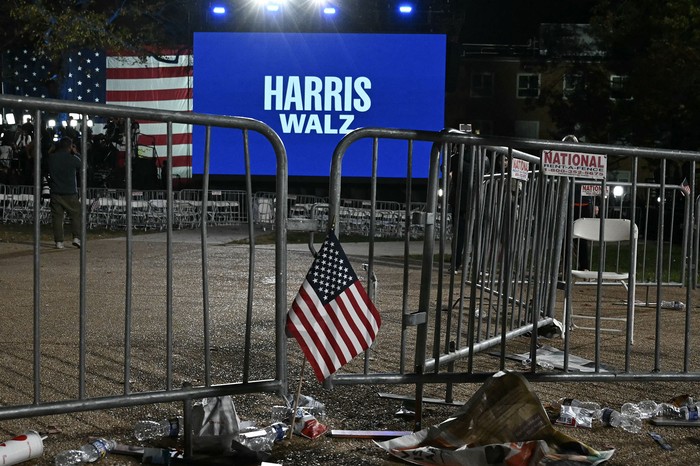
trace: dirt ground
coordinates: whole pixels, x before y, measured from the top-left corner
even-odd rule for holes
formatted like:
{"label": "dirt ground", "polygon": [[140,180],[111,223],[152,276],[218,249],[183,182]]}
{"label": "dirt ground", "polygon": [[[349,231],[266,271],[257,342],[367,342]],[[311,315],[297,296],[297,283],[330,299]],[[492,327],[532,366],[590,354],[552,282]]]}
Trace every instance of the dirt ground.
{"label": "dirt ground", "polygon": [[[86,396],[118,394],[124,391],[123,372],[125,244],[123,238],[97,234],[87,239],[87,286]],[[43,238],[39,271],[41,282],[41,402],[78,398],[78,328],[80,254],[78,249],[54,250],[49,240]],[[3,407],[33,403],[33,263],[32,242],[4,231],[0,245],[0,319],[4,333],[0,346],[0,403]],[[129,387],[131,391],[163,389],[166,260],[163,234],[140,235],[134,243],[132,306],[134,310]],[[214,384],[239,380],[241,360],[241,316],[246,309],[247,247],[224,239],[212,239],[209,253],[212,332],[212,371]],[[183,412],[181,403],[168,403],[0,421],[0,441],[31,428],[46,435],[44,455],[24,465],[51,465],[56,452],[77,447],[93,435],[111,438],[125,444],[138,445],[132,434],[133,423],[144,418],[158,419]],[[173,386],[202,383],[201,328],[201,249],[191,235],[174,235],[173,292],[174,327]],[[595,425],[592,429],[555,427],[595,449],[615,449],[610,466],[657,464],[700,465],[700,430],[696,427],[664,427],[645,424],[640,435]],[[327,415],[322,420],[330,429],[347,430],[412,431],[414,420],[396,416],[403,403],[379,393],[414,396],[414,386],[392,385],[339,386],[326,390],[307,370],[300,391],[324,403]],[[624,402],[648,399],[663,401],[682,393],[700,397],[697,382],[667,380],[659,382],[531,383],[532,388],[544,404],[565,397],[592,400],[618,409]],[[267,461],[286,465],[392,465],[405,463],[388,455],[368,439],[342,439],[326,436],[312,440],[299,437],[276,445]],[[664,371],[682,371],[684,312],[667,310],[662,317],[662,332],[657,335],[655,308],[638,306],[636,332],[632,363],[637,372],[653,372],[657,357]],[[256,254],[255,324],[252,337],[253,378],[264,378],[273,373],[274,349],[271,338],[274,295],[273,248],[262,244]],[[380,281],[376,303],[384,323],[370,360],[373,371],[396,371],[401,330],[397,301],[401,285],[403,266],[385,260],[375,269]],[[269,424],[271,406],[283,403],[276,394],[234,395],[233,399],[240,417],[262,426]],[[312,260],[307,249],[290,247],[288,262],[288,303],[292,300]],[[624,336],[606,333],[600,343],[604,363],[616,368],[624,366]],[[569,341],[572,354],[589,359],[594,358],[593,332],[574,330]],[[435,425],[450,417],[458,407],[448,403],[429,403],[423,410],[423,427]],[[303,362],[297,344],[289,341],[290,389],[296,389]],[[465,383],[452,386],[456,404],[468,400],[481,384]],[[99,463],[107,465],[140,464],[140,459],[113,453]],[[485,353],[475,359],[478,368],[488,372],[497,369],[497,358]],[[508,342],[508,353],[527,352],[530,339],[518,337]],[[425,396],[444,400],[445,385],[426,385]],[[580,310],[590,305],[590,290],[579,290],[574,303]],[[674,449],[664,451],[647,433],[658,432]],[[683,289],[665,290],[665,299],[685,299]],[[697,371],[697,342],[690,347],[691,371]],[[347,250],[357,272],[361,274],[360,257]],[[544,344],[561,348],[562,338],[541,339]],[[508,370],[524,370],[518,361],[508,361]],[[362,361],[354,361],[346,370],[355,371]],[[239,459],[228,459],[226,464],[248,464]],[[638,290],[638,299],[646,299],[645,290]],[[661,338],[657,355],[654,342]],[[694,308],[690,320],[694,324]]]}

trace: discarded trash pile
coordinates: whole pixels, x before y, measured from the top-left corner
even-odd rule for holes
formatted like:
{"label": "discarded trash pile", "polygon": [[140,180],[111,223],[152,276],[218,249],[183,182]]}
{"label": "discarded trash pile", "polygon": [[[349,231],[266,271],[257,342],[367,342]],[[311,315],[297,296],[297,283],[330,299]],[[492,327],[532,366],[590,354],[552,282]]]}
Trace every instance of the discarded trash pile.
{"label": "discarded trash pile", "polygon": [[[611,459],[615,449],[597,450],[558,430],[556,426],[571,427],[572,436],[579,428],[588,429],[609,426],[634,434],[640,433],[645,422],[655,425],[699,426],[698,407],[689,395],[681,395],[665,402],[649,400],[626,403],[618,410],[588,400],[564,399],[542,404],[524,377],[516,372],[500,372],[488,380],[470,399],[445,421],[417,432],[393,431],[382,432],[333,430],[323,423],[326,415],[324,404],[310,396],[286,397],[285,404],[270,407],[270,424],[262,427],[240,419],[231,396],[205,399],[194,403],[191,421],[192,458],[185,460],[184,453],[183,417],[176,415],[168,419],[138,421],[133,428],[134,445],[127,445],[108,438],[91,438],[81,447],[59,453],[50,461],[57,466],[63,466],[98,461],[108,455],[129,455],[146,464],[212,464],[227,459],[238,464],[267,464],[278,444],[294,434],[301,438],[313,439],[323,436],[374,439],[376,445],[395,458],[414,464],[489,466],[506,464],[543,465],[547,464],[596,465]],[[0,443],[0,464],[13,465],[41,457],[44,453],[42,436],[33,430]],[[658,433],[649,432],[650,437],[664,450],[673,450],[672,446]],[[412,413],[403,406],[395,416],[406,417]]]}
{"label": "discarded trash pile", "polygon": [[552,404],[551,408],[559,413],[555,423],[575,427],[592,427],[593,421],[598,421],[604,425],[621,428],[631,433],[640,433],[642,429],[642,421],[647,419],[654,424],[663,425],[689,425],[698,424],[698,408],[690,395],[682,395],[665,402],[658,403],[652,400],[643,400],[637,403],[630,402],[623,404],[620,411],[607,407],[602,407],[597,402],[572,399],[564,399]]}
{"label": "discarded trash pile", "polygon": [[[306,438],[316,438],[326,433],[327,427],[316,418],[325,416],[325,406],[311,397],[303,396],[298,398],[296,412],[292,406],[292,396],[288,405],[272,407],[272,423],[262,428],[249,421],[242,421],[237,414],[232,398],[228,396],[205,399],[193,405],[192,424],[193,461],[199,464],[208,464],[207,458],[235,457],[238,464],[259,464],[269,458],[274,444],[288,437],[290,432]],[[185,464],[184,451],[179,444],[183,437],[184,422],[180,415],[168,419],[138,421],[133,427],[133,436],[140,444],[158,443],[167,440],[174,442],[174,447],[146,447],[122,444],[108,438],[90,438],[87,443],[76,449],[63,451],[53,458],[54,466],[65,466],[95,462],[109,455],[118,454],[139,457],[144,464]],[[0,444],[0,465],[14,465],[40,457],[44,454],[43,437],[35,431],[30,430]]]}

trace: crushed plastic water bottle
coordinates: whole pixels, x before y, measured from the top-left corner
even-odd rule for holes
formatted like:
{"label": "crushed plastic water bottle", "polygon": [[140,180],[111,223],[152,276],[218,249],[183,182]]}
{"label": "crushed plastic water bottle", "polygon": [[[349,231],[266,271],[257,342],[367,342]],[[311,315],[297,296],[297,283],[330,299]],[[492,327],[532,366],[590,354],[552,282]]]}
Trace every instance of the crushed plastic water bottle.
{"label": "crushed plastic water bottle", "polygon": [[[321,402],[310,396],[308,396],[301,394],[303,395],[299,395],[298,402],[298,408],[303,408],[307,413],[314,415],[318,419],[323,419],[326,413],[325,410],[325,405]],[[291,418],[291,409],[294,405],[294,395],[290,395],[285,398],[287,405],[291,408],[289,413]]]}
{"label": "crushed plastic water bottle", "polygon": [[591,401],[584,401],[576,399],[570,398],[561,398],[556,402],[551,404],[555,409],[560,410],[562,406],[570,406],[585,409],[593,412],[601,410],[601,406],[599,403]]}
{"label": "crushed plastic water bottle", "polygon": [[177,438],[180,433],[182,422],[182,418],[178,417],[172,417],[174,418],[164,419],[159,421],[147,420],[143,420],[136,423],[134,427],[134,435],[137,440],[141,441],[168,437],[171,438]]}
{"label": "crushed plastic water bottle", "polygon": [[94,462],[104,457],[116,447],[116,441],[100,438],[82,446],[77,450],[67,450],[56,455],[54,461],[55,466],[69,466],[82,463]]}
{"label": "crushed plastic water bottle", "polygon": [[685,303],[684,303],[680,301],[662,301],[660,305],[661,309],[670,309],[681,310],[685,309]]}
{"label": "crushed plastic water bottle", "polygon": [[608,408],[604,408],[596,413],[596,417],[605,425],[618,428],[621,428],[626,431],[632,433],[637,433],[641,432],[642,422],[639,417],[624,415],[614,409]]}
{"label": "crushed plastic water bottle", "polygon": [[681,408],[670,403],[660,403],[654,417],[658,417],[670,419],[680,419],[684,417],[683,413],[681,412]]}
{"label": "crushed plastic water bottle", "polygon": [[286,424],[279,422],[270,425],[262,429],[257,429],[239,433],[237,437],[238,442],[250,449],[257,452],[270,452],[274,443],[283,440],[288,432],[289,428]]}
{"label": "crushed plastic water bottle", "polygon": [[695,404],[688,404],[680,408],[680,412],[683,419],[692,421],[696,421],[700,419],[699,414],[698,406]]}
{"label": "crushed plastic water bottle", "polygon": [[659,408],[658,404],[652,400],[644,400],[637,403],[626,403],[622,405],[621,410],[621,414],[631,416],[635,416],[641,419],[647,419],[651,418],[655,416]]}

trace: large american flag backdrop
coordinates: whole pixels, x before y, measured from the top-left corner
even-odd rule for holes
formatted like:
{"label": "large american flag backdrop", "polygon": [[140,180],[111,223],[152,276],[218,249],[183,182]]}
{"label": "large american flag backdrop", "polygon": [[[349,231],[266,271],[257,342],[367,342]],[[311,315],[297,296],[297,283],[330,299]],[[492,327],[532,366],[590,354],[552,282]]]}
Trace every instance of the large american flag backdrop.
{"label": "large american flag backdrop", "polygon": [[[59,76],[55,68],[44,58],[35,56],[26,49],[6,50],[3,56],[3,89],[5,93],[25,96],[59,98],[78,101],[102,103],[176,111],[192,111],[193,58],[191,51],[160,51],[158,58],[150,57],[144,59],[131,55],[107,53],[93,50],[84,50],[73,52],[65,59]],[[192,178],[192,130],[190,125],[173,124],[173,176],[182,179]],[[149,121],[138,121],[141,133],[139,143],[151,149],[143,153],[150,156],[154,154],[164,160],[167,154],[167,124]]]}
{"label": "large american flag backdrop", "polygon": [[318,380],[322,382],[357,355],[370,347],[377,335],[381,322],[380,316],[354,271],[335,234],[330,232],[318,253],[288,313],[286,326],[288,333],[295,337],[312,367]]}

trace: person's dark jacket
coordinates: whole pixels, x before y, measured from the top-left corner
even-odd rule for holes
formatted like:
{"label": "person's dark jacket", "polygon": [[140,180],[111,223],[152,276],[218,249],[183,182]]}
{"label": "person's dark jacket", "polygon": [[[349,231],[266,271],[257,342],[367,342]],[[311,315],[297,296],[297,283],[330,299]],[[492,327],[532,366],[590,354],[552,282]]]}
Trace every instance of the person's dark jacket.
{"label": "person's dark jacket", "polygon": [[52,194],[66,195],[71,194],[77,194],[77,175],[81,168],[81,161],[78,156],[70,152],[70,149],[59,149],[49,156],[48,163],[50,177],[49,184]]}

